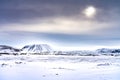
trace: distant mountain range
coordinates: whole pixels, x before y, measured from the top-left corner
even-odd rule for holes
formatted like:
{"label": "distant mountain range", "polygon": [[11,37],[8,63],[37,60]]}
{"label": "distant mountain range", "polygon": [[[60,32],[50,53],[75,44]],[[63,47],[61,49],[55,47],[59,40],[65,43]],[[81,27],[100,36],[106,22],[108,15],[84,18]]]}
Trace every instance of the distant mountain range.
{"label": "distant mountain range", "polygon": [[45,44],[34,44],[32,45],[27,45],[20,49],[17,49],[10,46],[4,45],[0,45],[0,54],[29,54],[27,53],[32,54],[48,54],[52,53],[53,50],[52,49],[49,45]]}
{"label": "distant mountain range", "polygon": [[50,54],[57,55],[73,55],[88,56],[92,56],[105,55],[109,55],[113,56],[116,55],[120,55],[120,49],[114,49],[104,48],[98,49],[94,51],[85,50],[71,51],[54,51],[49,45],[45,44],[35,44],[31,45],[27,45],[20,49],[14,48],[10,46],[4,45],[0,45],[0,54],[15,54],[13,55],[21,54],[25,54],[23,55],[28,54],[35,54],[46,55]]}

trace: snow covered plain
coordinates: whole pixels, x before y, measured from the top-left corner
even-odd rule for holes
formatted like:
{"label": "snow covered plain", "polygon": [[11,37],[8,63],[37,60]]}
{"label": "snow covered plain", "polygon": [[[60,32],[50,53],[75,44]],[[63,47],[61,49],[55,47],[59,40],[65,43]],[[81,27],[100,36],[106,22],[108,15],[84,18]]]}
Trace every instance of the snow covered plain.
{"label": "snow covered plain", "polygon": [[0,80],[120,80],[120,56],[72,56],[50,55],[19,55],[15,56],[11,55],[4,55],[0,56]]}

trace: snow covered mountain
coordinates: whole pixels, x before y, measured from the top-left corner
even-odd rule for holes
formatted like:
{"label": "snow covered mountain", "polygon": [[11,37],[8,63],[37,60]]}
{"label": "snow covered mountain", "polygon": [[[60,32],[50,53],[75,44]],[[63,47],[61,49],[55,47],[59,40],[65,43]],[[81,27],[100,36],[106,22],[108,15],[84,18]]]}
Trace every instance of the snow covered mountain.
{"label": "snow covered mountain", "polygon": [[119,56],[120,54],[120,49],[114,49],[104,48],[100,48],[102,49],[93,50],[95,51],[86,50],[72,51],[55,51],[54,54],[57,55],[72,55],[85,56],[98,56],[102,55],[111,56]]}
{"label": "snow covered mountain", "polygon": [[21,55],[23,53],[36,54],[49,54],[53,51],[51,47],[49,45],[45,44],[34,44],[32,45],[27,45],[22,48]]}
{"label": "snow covered mountain", "polygon": [[120,49],[114,49],[104,48],[100,48],[102,49],[98,49],[97,48],[96,53],[100,54],[104,55],[102,54],[107,55],[117,55],[115,56],[120,55]]}
{"label": "snow covered mountain", "polygon": [[120,49],[110,49],[106,48],[103,48],[95,50],[99,53],[120,53]]}
{"label": "snow covered mountain", "polygon": [[93,56],[106,55],[115,56],[119,56],[120,54],[120,49],[115,49],[103,48],[92,51],[86,50],[71,51],[53,51],[51,47],[49,45],[45,44],[34,44],[32,45],[27,45],[25,46],[21,49],[17,49],[10,46],[4,45],[0,45],[0,55],[3,54],[36,54],[45,55],[49,54],[58,55],[71,55],[86,56]]}
{"label": "snow covered mountain", "polygon": [[49,54],[53,52],[52,48],[48,45],[46,44],[34,44],[32,45],[27,45],[25,46],[21,49],[17,49],[10,46],[4,45],[0,45],[0,54],[42,54],[40,55],[44,54],[42,55],[47,54]]}
{"label": "snow covered mountain", "polygon": [[14,47],[4,45],[0,45],[0,54],[18,54],[20,51],[20,49],[12,48]]}

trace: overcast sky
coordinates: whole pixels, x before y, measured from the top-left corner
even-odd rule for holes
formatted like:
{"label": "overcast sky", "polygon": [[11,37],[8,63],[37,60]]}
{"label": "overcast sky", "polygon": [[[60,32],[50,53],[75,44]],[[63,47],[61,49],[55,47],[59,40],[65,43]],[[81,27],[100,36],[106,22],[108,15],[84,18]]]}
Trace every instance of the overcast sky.
{"label": "overcast sky", "polygon": [[[94,46],[119,46],[120,44],[120,0],[0,0],[0,44],[18,46],[22,46],[26,44],[46,43],[52,45],[56,46],[71,47],[80,47],[87,46],[85,47]],[[91,10],[90,7],[94,8],[94,11]],[[91,13],[90,17],[86,14],[90,14]]]}

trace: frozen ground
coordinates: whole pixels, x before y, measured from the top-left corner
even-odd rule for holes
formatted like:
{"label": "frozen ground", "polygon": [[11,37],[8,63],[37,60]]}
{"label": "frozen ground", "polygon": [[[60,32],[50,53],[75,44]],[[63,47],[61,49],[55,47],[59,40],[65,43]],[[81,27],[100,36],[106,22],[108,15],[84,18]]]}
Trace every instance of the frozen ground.
{"label": "frozen ground", "polygon": [[26,56],[28,55],[21,56],[23,55],[17,56],[8,55],[6,56],[0,56],[0,80],[120,80],[120,57],[118,56],[115,57],[111,56],[64,56],[46,55],[32,55]]}

